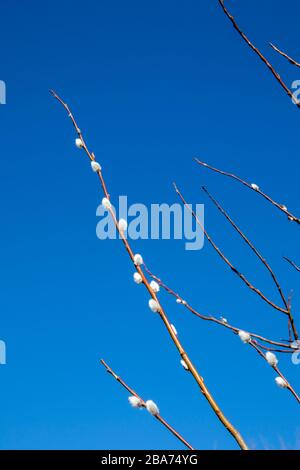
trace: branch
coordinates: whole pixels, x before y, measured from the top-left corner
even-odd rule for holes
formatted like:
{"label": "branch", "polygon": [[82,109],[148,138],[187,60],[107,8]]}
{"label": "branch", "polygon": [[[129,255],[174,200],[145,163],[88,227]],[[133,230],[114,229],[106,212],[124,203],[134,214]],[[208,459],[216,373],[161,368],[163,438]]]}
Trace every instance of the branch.
{"label": "branch", "polygon": [[267,262],[252,243],[230,217],[226,211],[223,208],[209,192],[203,185],[202,188],[214,204],[230,223],[243,239],[260,260],[269,272],[276,286],[281,298],[288,313],[289,319],[289,324],[292,329],[295,339],[298,339],[298,335],[293,317],[292,315],[289,301],[285,297],[281,287],[276,277],[274,272],[270,266]]}
{"label": "branch", "polygon": [[278,53],[285,58],[293,65],[300,67],[300,63],[297,62],[292,58],[278,48],[270,42],[270,46]]}
{"label": "branch", "polygon": [[[147,273],[168,293],[177,299],[179,304],[181,304],[188,310],[193,314],[202,320],[212,322],[224,327],[232,331],[233,333],[238,334],[239,331],[243,330],[243,328],[239,328],[229,324],[227,320],[225,321],[217,318],[211,315],[205,315],[201,313],[194,308],[178,293],[177,293],[164,283],[161,279],[151,272],[149,268],[144,263],[144,267]],[[260,343],[260,347],[273,351],[280,352],[292,353],[296,350],[288,343],[290,342],[285,343],[278,341],[272,340],[257,334],[249,332],[250,336],[266,343],[288,349],[284,350],[272,349],[262,346]]]}
{"label": "branch", "polygon": [[237,270],[237,269],[229,260],[218,247],[208,233],[199,219],[191,207],[186,202],[184,198],[179,190],[174,183],[175,190],[182,202],[192,215],[195,220],[197,224],[203,232],[206,238],[211,245],[220,257],[229,267],[246,285],[249,289],[256,293],[259,297],[276,310],[281,312],[287,315],[290,313],[285,309],[277,305],[272,301],[267,298],[262,292],[253,285],[250,282],[244,275]]}
{"label": "branch", "polygon": [[[146,408],[146,402],[132,389],[113,371],[103,359],[100,360],[101,364],[105,367],[106,371],[116,379],[131,395],[136,397],[139,401],[140,402],[139,407],[144,408]],[[194,448],[176,431],[159,413],[152,416],[156,419],[164,426],[178,439],[188,448],[191,450],[194,450]]]}
{"label": "branch", "polygon": [[[271,365],[271,366],[276,373],[285,381],[287,386],[285,387],[289,390],[299,403],[300,403],[300,398],[294,389],[279,369],[277,365]],[[268,362],[265,355],[262,353],[257,345],[251,341],[249,344],[258,352],[258,354]]]}
{"label": "branch", "polygon": [[295,262],[290,259],[286,257],[282,257],[290,264],[299,272],[300,272],[300,267],[298,265],[297,266]]}
{"label": "branch", "polygon": [[[261,357],[269,363],[264,354],[259,350],[262,349],[271,352],[286,353],[291,354],[295,352],[295,349],[291,345],[271,340],[256,334],[248,332],[251,339],[248,344],[249,344],[259,353]],[[189,305],[179,294],[175,293],[172,289],[167,286],[145,266],[145,268],[149,275],[158,282],[161,287],[165,289],[168,293],[178,299],[182,305],[192,313],[198,317],[204,320],[210,321],[218,324],[233,331],[233,333],[238,334],[241,329],[231,326],[227,321],[221,320],[211,316],[206,316],[198,312]],[[272,366],[273,368],[278,374],[286,383],[287,387],[299,402],[299,397],[287,380],[280,371],[277,366]],[[274,345],[286,348],[286,349],[271,348],[260,343],[256,340],[258,340]]]}
{"label": "branch", "polygon": [[[214,399],[212,395],[206,386],[203,378],[198,372],[173,329],[171,324],[155,292],[152,290],[140,264],[136,265],[134,259],[134,254],[129,243],[119,225],[113,210],[110,206],[108,209],[118,232],[133,265],[140,276],[145,287],[157,307],[157,312],[161,319],[180,355],[182,359],[186,364],[190,372],[199,386],[201,392],[209,403],[212,409],[222,424],[234,438],[241,449],[247,450],[248,448],[244,440],[238,431],[226,417]],[[67,112],[71,120],[79,138],[82,142],[82,147],[91,161],[95,160],[94,154],[90,152],[84,140],[80,129],[78,126],[76,121],[67,104],[53,91],[51,91],[53,97],[59,101]],[[105,197],[110,201],[110,197],[102,173],[101,166],[97,172]]]}
{"label": "branch", "polygon": [[289,212],[286,206],[278,203],[260,189],[257,185],[249,183],[237,176],[232,173],[226,172],[216,168],[206,163],[199,160],[199,159],[195,158],[196,163],[215,172],[225,176],[233,179],[239,182],[253,191],[259,194],[263,197],[274,206],[286,215],[290,221],[293,221],[300,224],[300,219]]}
{"label": "branch", "polygon": [[293,94],[285,83],[281,78],[272,65],[253,43],[252,43],[239,27],[234,18],[227,9],[224,4],[224,0],[218,0],[221,7],[223,11],[228,18],[231,22],[233,26],[239,34],[247,44],[253,52],[255,52],[258,56],[261,59],[277,81],[281,86],[289,97],[291,98],[298,108],[300,108],[300,103],[295,102],[293,98]]}

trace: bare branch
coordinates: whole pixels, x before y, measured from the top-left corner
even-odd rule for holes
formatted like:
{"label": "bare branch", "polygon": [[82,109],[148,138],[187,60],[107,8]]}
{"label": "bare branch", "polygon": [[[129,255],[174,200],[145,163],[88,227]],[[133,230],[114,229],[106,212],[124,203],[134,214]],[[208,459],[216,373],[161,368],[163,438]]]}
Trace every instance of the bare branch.
{"label": "bare branch", "polygon": [[234,18],[227,9],[224,4],[224,0],[218,0],[221,7],[223,11],[228,18],[231,22],[233,26],[250,48],[250,49],[256,53],[270,71],[274,77],[281,86],[288,96],[291,98],[298,108],[300,108],[300,103],[295,102],[293,98],[293,94],[277,72],[272,65],[260,51],[248,38],[239,27]]}
{"label": "bare branch", "polygon": [[218,209],[225,217],[239,234],[243,239],[246,243],[256,255],[267,269],[271,275],[272,278],[276,286],[282,300],[287,310],[289,309],[287,301],[282,291],[282,289],[272,269],[265,259],[237,225],[231,218],[225,210],[212,195],[207,189],[206,187],[202,186],[203,191],[207,194],[210,199]]}
{"label": "bare branch", "polygon": [[276,310],[281,312],[289,316],[288,310],[277,305],[272,301],[270,300],[257,288],[241,273],[238,270],[229,260],[215,243],[204,227],[203,225],[191,207],[186,202],[184,198],[179,190],[174,183],[175,190],[178,195],[185,206],[192,215],[195,220],[197,224],[203,232],[206,238],[211,245],[220,257],[230,268],[246,285],[249,289],[256,293],[259,297]]}
{"label": "bare branch", "polygon": [[[281,378],[285,381],[287,385],[287,389],[289,390],[299,403],[300,403],[300,398],[294,389],[279,369],[277,365],[272,365],[274,366],[271,366]],[[251,341],[249,344],[258,352],[258,354],[268,362],[265,355],[261,352],[259,348],[255,343]]]}
{"label": "bare branch", "polygon": [[232,173],[227,172],[216,168],[206,163],[201,161],[197,158],[195,158],[196,163],[215,172],[220,174],[231,178],[239,182],[253,191],[259,194],[263,197],[274,206],[286,215],[290,221],[293,221],[300,224],[300,219],[292,214],[287,208],[284,204],[280,204],[278,203],[265,193],[256,185],[251,184],[239,177]]}
{"label": "bare branch", "polygon": [[[203,378],[198,372],[173,329],[165,311],[162,306],[156,294],[151,288],[149,283],[144,273],[141,265],[135,265],[134,260],[134,254],[122,230],[120,230],[114,211],[110,207],[109,212],[127,252],[136,270],[141,276],[143,284],[153,300],[155,301],[158,307],[158,313],[181,357],[184,361],[199,387],[201,392],[209,403],[212,409],[222,424],[234,438],[242,450],[247,450],[248,448],[244,440],[238,431],[226,417],[214,399],[212,395],[206,386]],[[94,160],[95,158],[94,154],[88,149],[80,129],[76,121],[67,104],[53,91],[51,91],[52,95],[59,101],[67,112],[74,126],[77,133],[83,144],[83,148],[90,160]],[[105,197],[110,200],[110,197],[100,168],[97,172]]]}
{"label": "bare branch", "polygon": [[295,262],[290,259],[286,257],[282,257],[290,264],[299,272],[300,272],[300,268]]}
{"label": "bare branch", "polygon": [[[105,368],[108,373],[114,377],[116,381],[120,383],[131,395],[136,397],[140,400],[141,407],[146,408],[146,402],[131,388],[127,385],[125,381],[122,380],[120,376],[117,375],[103,359],[101,359],[101,363]],[[165,427],[178,439],[188,448],[191,450],[195,450],[194,449],[176,430],[159,414],[155,415],[152,416],[156,419]]]}
{"label": "bare branch", "polygon": [[[206,315],[200,312],[193,307],[178,293],[174,291],[161,280],[161,279],[151,272],[151,270],[144,263],[144,267],[147,272],[160,286],[162,288],[171,295],[178,300],[181,305],[182,305],[194,315],[203,320],[215,323],[230,330],[236,334],[241,330],[244,329],[236,327],[223,320],[215,317],[211,315]],[[263,336],[259,335],[255,333],[249,332],[250,336],[266,343],[283,348],[288,348],[285,350],[272,349],[265,347],[265,349],[272,350],[279,352],[293,353],[295,350],[288,341],[284,343],[280,341],[272,340]],[[262,345],[259,346],[263,347]]]}
{"label": "bare branch", "polygon": [[[265,355],[261,352],[260,348],[261,349],[272,352],[283,353],[291,354],[295,352],[295,348],[291,344],[274,341],[256,334],[248,332],[252,340],[249,343],[260,355],[262,358],[268,362]],[[169,287],[165,284],[156,276],[151,272],[146,265],[145,268],[149,275],[158,282],[160,286],[166,290],[169,294],[180,300],[181,304],[192,313],[198,317],[204,320],[213,322],[231,330],[233,333],[237,334],[241,329],[233,326],[223,320],[218,319],[212,316],[207,316],[197,312],[194,308],[189,305],[187,301],[182,298],[178,293],[176,293]],[[287,384],[287,387],[299,402],[299,397],[293,388],[282,374],[277,366],[272,366],[279,376],[283,378]],[[256,340],[259,340],[272,345],[279,346],[282,348],[288,348],[286,349],[280,349],[272,347],[266,346]]]}
{"label": "bare branch", "polygon": [[273,44],[270,41],[270,46],[278,53],[285,58],[293,65],[299,67],[300,67],[300,63],[296,62],[295,60],[285,53],[278,48]]}
{"label": "bare branch", "polygon": [[281,298],[288,313],[289,319],[289,325],[293,332],[295,339],[298,339],[298,335],[293,317],[292,315],[289,301],[285,297],[283,293],[282,289],[276,277],[274,272],[263,256],[259,252],[250,240],[246,236],[242,231],[230,217],[228,214],[213,196],[209,192],[203,185],[202,188],[214,204],[230,223],[243,239],[260,260],[269,272],[276,286]]}

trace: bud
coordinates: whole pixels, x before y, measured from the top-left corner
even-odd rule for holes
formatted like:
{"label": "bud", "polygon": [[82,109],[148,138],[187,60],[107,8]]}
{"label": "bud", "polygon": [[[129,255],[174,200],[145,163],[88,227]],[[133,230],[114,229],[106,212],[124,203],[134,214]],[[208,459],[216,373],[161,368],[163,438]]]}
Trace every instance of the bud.
{"label": "bud", "polygon": [[83,144],[82,140],[80,138],[76,138],[75,140],[75,144],[77,148],[82,148],[84,147]]}
{"label": "bud", "polygon": [[158,303],[158,302],[151,298],[148,303],[149,307],[152,311],[156,313],[159,312],[160,308],[159,304]]}
{"label": "bud", "polygon": [[243,343],[249,343],[251,341],[251,337],[250,334],[242,330],[239,330],[238,335]]}
{"label": "bud", "polygon": [[126,220],[121,218],[118,223],[118,226],[120,231],[125,232],[127,229],[127,222]]}
{"label": "bud", "polygon": [[265,356],[268,363],[272,366],[277,366],[278,362],[278,360],[275,354],[269,351],[268,351]]}
{"label": "bud", "polygon": [[143,264],[143,259],[141,255],[140,254],[136,254],[135,256],[134,254],[134,264],[138,266]]}
{"label": "bud", "polygon": [[101,166],[98,162],[94,161],[91,161],[91,167],[94,172],[102,171],[101,170]]}
{"label": "bud", "polygon": [[135,283],[140,284],[142,283],[142,276],[137,272],[136,271],[133,275],[134,281]]}
{"label": "bud", "polygon": [[110,209],[111,207],[111,203],[108,198],[104,197],[102,200],[102,206],[106,209]]}
{"label": "bud", "polygon": [[133,395],[128,397],[128,400],[130,404],[133,408],[141,408],[142,406],[142,400],[136,396]]}
{"label": "bud", "polygon": [[154,293],[158,293],[160,289],[160,288],[159,284],[155,281],[151,281],[150,284],[150,286],[152,290]]}
{"label": "bud", "polygon": [[146,408],[149,413],[154,416],[157,416],[159,413],[159,409],[154,401],[150,400],[147,400],[146,403]]}
{"label": "bud", "polygon": [[283,388],[287,388],[287,382],[281,377],[279,376],[275,378],[275,381],[278,387]]}

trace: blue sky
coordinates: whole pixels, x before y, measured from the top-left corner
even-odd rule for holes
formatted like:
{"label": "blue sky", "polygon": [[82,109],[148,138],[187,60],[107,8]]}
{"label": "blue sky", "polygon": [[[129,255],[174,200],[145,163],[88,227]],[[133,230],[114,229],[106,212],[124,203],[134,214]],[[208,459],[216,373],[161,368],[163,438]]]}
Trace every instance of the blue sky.
{"label": "blue sky", "polygon": [[[98,365],[101,356],[143,396],[157,401],[163,414],[197,449],[236,448],[235,443],[216,419],[192,380],[180,367],[178,355],[158,318],[147,309],[148,294],[132,282],[132,267],[119,242],[96,239],[96,208],[103,197],[86,160],[74,145],[74,131],[62,110],[47,91],[54,87],[72,107],[87,138],[101,164],[112,196],[128,195],[129,202],[155,203],[178,202],[171,183],[175,180],[190,203],[205,203],[206,227],[235,264],[272,298],[279,300],[266,273],[201,192],[201,184],[208,187],[267,257],[279,277],[286,292],[294,288],[294,313],[299,309],[299,277],[282,259],[283,254],[299,261],[297,228],[263,200],[231,181],[199,168],[193,161],[193,155],[259,184],[265,191],[297,213],[299,197],[299,110],[289,101],[266,68],[243,43],[221,11],[217,1],[94,1],[4,1],[1,7],[1,79],[7,83],[7,104],[0,107],[1,131],[1,319],[0,338],[7,343],[7,365],[0,367],[1,399],[0,442],[1,449],[176,449],[182,446],[145,412],[132,410],[127,403],[127,394]],[[274,385],[274,371],[230,332],[190,316],[163,292],[160,297],[182,340],[221,407],[253,448],[299,448],[300,434],[298,404]],[[202,311],[225,316],[234,324],[279,339],[285,326],[285,318],[261,302],[227,269],[207,243],[200,252],[185,251],[183,241],[135,241],[133,250],[142,252],[152,270]],[[270,40],[299,60],[299,1],[290,0],[288,6],[279,1],[226,1],[249,37],[266,53],[289,85],[300,76],[300,72],[268,49]],[[282,357],[280,364],[296,388],[300,386],[300,367],[292,366],[289,357]]]}

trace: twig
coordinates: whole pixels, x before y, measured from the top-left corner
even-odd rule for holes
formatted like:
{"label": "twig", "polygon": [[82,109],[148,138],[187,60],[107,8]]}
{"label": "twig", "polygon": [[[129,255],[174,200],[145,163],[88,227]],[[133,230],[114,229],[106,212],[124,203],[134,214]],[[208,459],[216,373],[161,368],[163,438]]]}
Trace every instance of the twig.
{"label": "twig", "polygon": [[200,165],[224,176],[229,177],[239,182],[253,191],[259,194],[263,197],[274,206],[286,215],[290,221],[293,221],[300,224],[300,219],[295,216],[287,209],[285,205],[278,203],[265,193],[257,187],[253,188],[251,184],[239,177],[232,173],[227,172],[216,168],[206,163],[201,161],[197,158],[193,159]]}
{"label": "twig", "polygon": [[300,108],[300,103],[295,102],[293,98],[293,94],[277,72],[272,65],[260,51],[248,38],[239,27],[234,18],[227,9],[224,4],[224,0],[218,0],[224,13],[228,17],[231,22],[233,26],[239,34],[247,44],[258,56],[264,63],[281,86],[289,97],[291,98],[298,108]]}
{"label": "twig", "polygon": [[[139,395],[123,381],[120,376],[117,375],[108,365],[102,358],[100,361],[101,363],[105,368],[107,372],[115,378],[117,382],[118,382],[132,395],[136,397],[140,400],[141,407],[146,408],[146,402],[142,399],[140,395]],[[194,449],[176,430],[159,414],[155,415],[152,416],[155,418],[164,426],[178,439],[188,448],[191,450],[195,450]]]}
{"label": "twig", "polygon": [[292,58],[284,52],[282,51],[273,44],[270,41],[270,46],[278,53],[285,58],[293,65],[300,67],[300,63],[299,63]]}
{"label": "twig", "polygon": [[[242,436],[226,417],[216,402],[206,386],[203,379],[192,362],[180,341],[175,333],[167,316],[156,294],[151,288],[141,266],[138,265],[134,267],[140,275],[143,283],[148,292],[152,298],[158,304],[158,313],[166,328],[181,357],[187,365],[188,369],[194,378],[200,388],[201,392],[209,403],[214,412],[223,425],[237,442],[241,449],[248,450],[248,448]],[[52,95],[59,101],[67,112],[72,122],[79,137],[83,143],[83,148],[90,160],[94,160],[94,154],[90,152],[83,138],[82,134],[70,109],[66,103],[53,91],[51,91]],[[113,210],[109,208],[109,211],[122,241],[131,260],[134,265],[134,254],[122,230],[119,229],[118,222]],[[108,192],[102,173],[102,170],[98,170],[97,173],[99,177],[104,194],[107,199],[111,199]]]}
{"label": "twig", "polygon": [[191,207],[186,202],[183,196],[179,190],[175,183],[174,184],[175,190],[184,205],[189,211],[191,213],[197,224],[203,232],[206,238],[211,245],[221,258],[230,268],[247,286],[251,290],[256,293],[259,297],[276,310],[288,315],[290,313],[286,309],[281,307],[277,305],[272,301],[267,298],[261,291],[251,284],[249,280],[241,273],[236,268],[223,253],[215,243]]}
{"label": "twig", "polygon": [[299,272],[300,272],[300,268],[295,262],[290,259],[286,257],[282,257],[290,264]]}
{"label": "twig", "polygon": [[[212,322],[231,330],[233,333],[237,334],[243,328],[238,328],[211,315],[205,315],[201,313],[194,308],[178,293],[174,291],[161,280],[161,279],[151,272],[147,265],[144,264],[144,267],[148,274],[167,292],[174,297],[179,300],[182,305],[193,314],[203,320],[206,321]],[[295,351],[289,343],[288,341],[285,343],[278,341],[272,340],[257,334],[249,332],[250,336],[266,343],[288,349],[282,350],[266,348],[266,349],[281,352],[293,353]],[[262,345],[259,346],[263,347]]]}
{"label": "twig", "polygon": [[[285,381],[287,385],[287,389],[291,392],[298,402],[299,404],[300,402],[300,398],[294,389],[279,369],[277,365],[273,365],[275,366],[271,366],[281,378]],[[251,340],[249,344],[258,352],[258,354],[266,360],[266,362],[268,362],[265,356],[260,350],[259,347],[253,342]]]}
{"label": "twig", "polygon": [[[268,339],[254,333],[249,333],[251,340],[249,343],[260,355],[265,361],[266,359],[265,355],[261,352],[259,348],[263,349],[267,351],[275,352],[280,353],[286,353],[291,354],[295,352],[295,348],[294,348],[289,344],[282,343]],[[158,282],[160,286],[166,290],[169,294],[180,300],[184,307],[190,311],[198,317],[204,320],[214,322],[226,328],[230,329],[233,333],[237,334],[242,329],[234,327],[228,323],[211,316],[206,316],[198,312],[194,309],[185,301],[184,301],[180,295],[176,293],[170,288],[166,285],[145,266],[145,268],[149,275]],[[299,398],[295,390],[291,386],[287,380],[276,366],[272,368],[285,380],[288,385],[289,389],[299,402]],[[258,342],[258,340],[274,345],[278,345],[289,349],[284,349],[272,348],[264,345]]]}
{"label": "twig", "polygon": [[276,286],[281,298],[288,313],[289,319],[289,327],[292,329],[295,339],[298,339],[298,335],[293,317],[291,311],[290,304],[284,295],[281,287],[276,277],[274,272],[263,256],[259,252],[253,244],[231,218],[221,205],[218,202],[209,192],[203,185],[202,187],[203,191],[205,192],[214,204],[230,223],[243,239],[246,243],[256,255],[267,269],[269,272]]}

